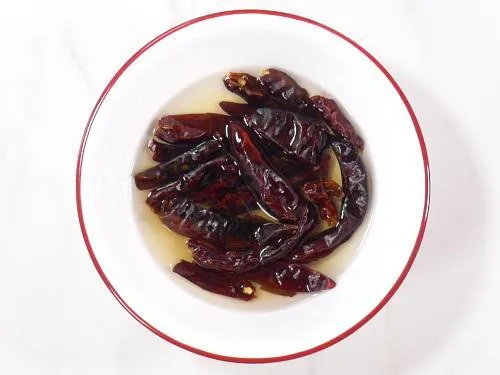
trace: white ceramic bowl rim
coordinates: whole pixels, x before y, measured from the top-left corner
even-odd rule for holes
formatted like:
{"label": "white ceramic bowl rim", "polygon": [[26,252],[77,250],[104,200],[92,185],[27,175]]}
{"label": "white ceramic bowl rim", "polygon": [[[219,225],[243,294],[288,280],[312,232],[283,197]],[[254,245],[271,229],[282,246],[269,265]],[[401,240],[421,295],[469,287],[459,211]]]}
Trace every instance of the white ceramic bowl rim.
{"label": "white ceramic bowl rim", "polygon": [[[333,345],[350,335],[361,327],[380,311],[397,290],[404,280],[410,269],[418,252],[424,233],[428,214],[430,198],[430,183],[429,162],[424,139],[416,116],[408,100],[399,86],[386,69],[373,56],[357,43],[348,37],[329,27],[313,20],[293,14],[267,10],[248,9],[227,11],[209,14],[187,21],[166,31],[152,40],[135,53],[117,72],[105,88],[94,107],[87,123],[82,139],[78,157],[76,175],[76,194],[78,217],[83,237],[93,264],[107,287],[124,308],[138,321],[152,332],[169,342],[194,353],[219,360],[246,363],[267,363],[294,359],[314,353]],[[200,22],[214,18],[239,14],[256,14],[288,18],[300,22],[304,22],[322,28],[349,43],[374,63],[386,77],[397,92],[406,108],[414,126],[421,150],[423,162],[425,179],[425,198],[423,204],[420,226],[411,254],[401,274],[385,296],[367,315],[349,329],[328,341],[304,351],[278,357],[254,358],[229,357],[211,353],[185,344],[176,340],[153,326],[136,313],[118,293],[103,271],[96,257],[88,236],[83,215],[81,196],[81,174],[86,143],[95,118],[104,100],[117,81],[127,68],[146,51],[160,41],[179,30]]]}

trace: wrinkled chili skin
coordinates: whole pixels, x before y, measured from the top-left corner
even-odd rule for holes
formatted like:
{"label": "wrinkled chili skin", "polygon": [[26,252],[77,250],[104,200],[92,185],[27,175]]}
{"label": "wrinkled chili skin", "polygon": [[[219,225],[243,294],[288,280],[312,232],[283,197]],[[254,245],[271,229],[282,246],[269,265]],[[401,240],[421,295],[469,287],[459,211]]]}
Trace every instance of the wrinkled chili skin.
{"label": "wrinkled chili skin", "polygon": [[170,144],[159,142],[153,139],[148,143],[148,148],[152,153],[152,159],[157,162],[162,163],[170,160],[191,149],[196,145],[190,144]]}
{"label": "wrinkled chili skin", "polygon": [[332,200],[332,198],[340,199],[344,197],[343,189],[333,180],[318,180],[305,183],[303,187],[303,195],[320,208],[320,215],[322,219],[326,221],[329,226],[338,225],[339,217],[337,209]]}
{"label": "wrinkled chili skin", "polygon": [[235,216],[249,212],[258,208],[256,199],[252,191],[244,182],[240,175],[239,169],[234,163],[223,164],[219,175],[213,180],[190,196],[194,203],[201,203],[209,206],[213,209],[226,215]]}
{"label": "wrinkled chili skin", "polygon": [[323,154],[320,159],[318,165],[314,166],[305,163],[301,163],[296,159],[287,156],[283,154],[279,155],[275,154],[270,154],[268,157],[272,165],[286,177],[290,184],[298,190],[302,189],[304,184],[309,181],[328,178],[330,167],[330,156],[326,154]]}
{"label": "wrinkled chili skin", "polygon": [[244,178],[248,183],[258,198],[260,202],[270,214],[282,221],[289,222],[297,222],[296,212],[299,202],[299,197],[297,193],[284,177],[273,168],[258,145],[255,142],[246,128],[240,123],[234,121],[229,124],[226,135],[228,140],[230,150],[240,169]]}
{"label": "wrinkled chili skin", "polygon": [[181,174],[189,171],[197,167],[201,163],[205,162],[215,156],[223,147],[219,141],[215,140],[209,140],[183,153],[172,159],[141,172],[135,175],[135,182],[138,189],[143,190],[156,188],[166,183],[173,181]]}
{"label": "wrinkled chili skin", "polygon": [[196,203],[211,204],[219,200],[225,194],[230,191],[235,191],[242,184],[241,179],[237,176],[219,176],[216,180],[204,187],[200,190],[195,193],[191,196],[192,200]]}
{"label": "wrinkled chili skin", "polygon": [[323,130],[325,126],[322,120],[303,116],[294,112],[280,110],[269,108],[259,108],[256,113],[244,115],[245,124],[252,129],[260,136],[272,142],[281,148],[288,154],[293,156],[302,161],[313,165],[317,165],[320,157],[327,146],[329,139],[329,135]]}
{"label": "wrinkled chili skin", "polygon": [[308,202],[301,201],[301,207],[297,210],[301,218],[298,225],[300,231],[301,239],[307,238],[316,228],[319,224],[319,216],[318,211],[314,205]]}
{"label": "wrinkled chili skin", "polygon": [[212,208],[212,209],[225,215],[234,216],[245,214],[254,210],[258,209],[258,204],[252,191],[246,186],[240,186],[236,188],[225,188],[217,189],[217,187],[211,188],[209,185],[207,188],[210,195],[205,195],[204,190],[194,193],[191,197],[194,202],[206,205]]}
{"label": "wrinkled chili skin", "polygon": [[283,103],[282,107],[300,111],[306,111],[309,106],[309,95],[307,91],[299,85],[298,86],[297,82],[284,72],[276,69],[270,69],[264,70],[263,74],[259,79],[266,89],[269,94],[278,99]]}
{"label": "wrinkled chili skin", "polygon": [[175,232],[191,238],[205,240],[229,248],[239,248],[257,246],[257,241],[255,235],[260,225],[250,222],[246,222],[236,218],[230,218],[211,209],[204,208],[194,203],[188,198],[173,198],[173,200],[164,200],[158,213],[160,220],[169,228]]}
{"label": "wrinkled chili skin", "polygon": [[201,268],[196,264],[182,260],[174,266],[173,271],[201,288],[214,293],[242,300],[249,301],[255,297],[255,287],[250,281],[244,278],[229,274],[225,274]]}
{"label": "wrinkled chili skin", "polygon": [[323,257],[330,254],[341,244],[348,240],[361,224],[366,214],[369,201],[367,174],[363,163],[357,152],[355,147],[340,137],[333,137],[331,145],[338,159],[342,175],[342,186],[345,196],[342,207],[341,218],[339,224],[335,227],[326,230],[306,242],[291,252],[290,258],[293,262],[306,263]]}
{"label": "wrinkled chili skin", "polygon": [[262,224],[254,223],[260,226],[256,233],[258,245],[236,250],[214,245],[206,241],[197,239],[190,239],[187,244],[192,251],[193,259],[196,263],[202,267],[219,271],[231,272],[239,274],[247,272],[281,257],[287,253],[297,244],[301,237],[297,225],[266,223]]}
{"label": "wrinkled chili skin", "polygon": [[361,224],[361,220],[347,212],[344,212],[342,218],[337,226],[326,230],[314,238],[302,245],[292,252],[290,258],[293,262],[300,263],[307,263],[324,257],[330,254],[340,245],[349,239],[356,230]]}
{"label": "wrinkled chili skin", "polygon": [[292,233],[290,233],[285,236],[278,236],[275,241],[272,242],[259,249],[259,254],[260,264],[266,264],[281,258],[293,249],[299,242],[301,238],[301,233],[298,229]]}
{"label": "wrinkled chili skin", "polygon": [[305,196],[314,201],[317,201],[329,199],[331,195],[336,198],[340,199],[344,197],[344,193],[341,186],[332,180],[317,180],[305,183],[303,189]]}
{"label": "wrinkled chili skin", "polygon": [[359,150],[363,150],[364,146],[364,141],[357,133],[347,118],[346,118],[336,102],[332,99],[317,95],[310,98],[313,107],[320,112],[325,121],[334,133],[341,136],[347,141],[354,145]]}
{"label": "wrinkled chili skin", "polygon": [[364,217],[368,208],[369,199],[368,188],[368,176],[364,164],[357,151],[353,145],[339,137],[333,137],[331,145],[338,159],[342,175],[342,188],[345,195],[344,208],[347,212],[351,213],[356,217],[362,220]]}
{"label": "wrinkled chili skin", "polygon": [[242,118],[247,114],[251,114],[256,112],[256,108],[251,106],[251,105],[243,103],[239,103],[227,101],[220,101],[219,104],[220,108],[230,115],[237,118]]}
{"label": "wrinkled chili skin", "polygon": [[201,113],[199,114],[189,114],[171,115],[163,116],[158,122],[154,129],[153,134],[160,140],[174,144],[178,142],[198,142],[206,139],[218,133],[223,134],[224,126],[229,122],[230,117],[222,114],[212,113]]}
{"label": "wrinkled chili skin", "polygon": [[282,149],[280,152],[270,152],[267,156],[270,163],[274,167],[282,173],[286,178],[292,177],[297,174],[306,174],[310,172],[312,168],[309,164],[305,164],[301,163],[294,158],[282,153]]}
{"label": "wrinkled chili skin", "polygon": [[301,264],[295,264],[284,261],[278,261],[266,265],[254,271],[250,272],[245,276],[273,289],[279,289],[293,293],[313,293],[334,288],[336,285],[334,281],[321,273]]}
{"label": "wrinkled chili skin", "polygon": [[329,200],[325,200],[323,201],[318,201],[316,202],[320,208],[320,217],[330,226],[334,226],[338,225],[339,221],[339,214],[337,209],[333,202]]}
{"label": "wrinkled chili skin", "polygon": [[[261,253],[261,260],[263,259],[262,254],[262,249],[271,246],[275,247],[279,246],[283,243],[283,239],[286,239],[295,236],[298,232],[298,225],[292,224],[275,223],[269,222],[264,222],[258,226],[258,228],[255,233],[255,237],[257,241],[260,253]],[[253,221],[253,223],[258,224],[258,221]]]}
{"label": "wrinkled chili skin", "polygon": [[260,106],[276,108],[280,105],[273,98],[268,95],[264,86],[256,77],[246,73],[242,73],[230,72],[223,78],[223,82],[227,89],[244,99],[250,106],[262,107]]}
{"label": "wrinkled chili skin", "polygon": [[226,192],[222,194],[220,199],[216,201],[212,202],[211,207],[214,209],[226,214],[233,216],[239,215],[258,209],[258,205],[254,195],[250,188],[246,186],[240,186],[239,188]]}
{"label": "wrinkled chili skin", "polygon": [[258,250],[252,248],[240,251],[236,250],[227,250],[224,248],[217,247],[209,243],[200,240],[190,239],[187,243],[188,247],[191,249],[194,262],[198,264],[200,267],[217,271],[222,271],[240,274],[250,271],[260,266],[260,260]]}
{"label": "wrinkled chili skin", "polygon": [[227,156],[222,156],[204,163],[197,168],[189,172],[183,174],[175,181],[155,189],[149,192],[146,202],[152,209],[156,213],[160,210],[162,202],[168,199],[172,199],[188,193],[199,188],[207,183],[210,179],[214,178],[215,173],[223,169],[225,165],[233,163]]}
{"label": "wrinkled chili skin", "polygon": [[282,230],[286,235],[275,235],[277,241],[266,241],[266,245],[260,248],[259,251],[260,263],[263,265],[275,261],[284,257],[299,244],[300,241],[308,236],[311,231],[318,225],[319,219],[317,211],[312,204],[301,201],[299,206],[297,209],[297,215],[299,220],[296,224],[296,230],[292,232],[287,233],[288,228],[284,227]]}

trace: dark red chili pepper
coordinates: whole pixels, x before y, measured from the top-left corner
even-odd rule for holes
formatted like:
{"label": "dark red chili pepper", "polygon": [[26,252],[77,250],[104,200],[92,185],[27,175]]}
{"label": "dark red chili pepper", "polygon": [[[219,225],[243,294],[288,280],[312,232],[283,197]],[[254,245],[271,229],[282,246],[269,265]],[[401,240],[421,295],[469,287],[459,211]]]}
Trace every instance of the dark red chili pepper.
{"label": "dark red chili pepper", "polygon": [[153,134],[161,140],[171,143],[184,142],[188,142],[204,140],[218,133],[223,134],[224,126],[229,122],[230,117],[222,114],[212,113],[202,113],[200,114],[189,114],[171,115],[163,116],[158,122],[154,130]]}
{"label": "dark red chili pepper", "polygon": [[198,192],[193,195],[192,198],[196,203],[200,203],[211,202],[220,198],[224,192],[233,190],[242,185],[242,180],[239,174],[239,168],[236,172],[230,171],[226,171],[222,173],[212,182]]}
{"label": "dark red chili pepper", "polygon": [[246,73],[237,73],[231,72],[224,77],[223,82],[228,90],[238,95],[245,100],[252,106],[278,107],[278,103],[268,95],[264,86],[256,77]]}
{"label": "dark red chili pepper", "polygon": [[154,212],[158,212],[160,210],[162,202],[165,200],[176,198],[183,194],[188,193],[203,186],[209,179],[213,177],[215,173],[223,169],[225,165],[232,163],[225,155],[206,162],[195,169],[179,176],[177,180],[155,189],[151,191],[148,195],[146,202],[153,210]]}
{"label": "dark red chili pepper", "polygon": [[319,172],[318,170],[325,167],[322,157],[319,166],[312,166],[309,164],[302,163],[298,160],[284,154],[280,151],[282,153],[269,153],[268,158],[271,164],[276,170],[280,171],[292,186],[300,190],[304,182],[312,179],[316,179]]}
{"label": "dark red chili pepper", "polygon": [[[296,189],[300,190],[303,188],[303,184],[309,181],[321,179],[326,179],[329,177],[330,169],[330,156],[326,154],[323,154],[320,159],[319,164],[311,167],[310,165],[308,169],[303,169],[297,168],[288,172],[284,169],[284,174],[288,179],[288,180]],[[281,168],[276,168],[281,171]],[[297,161],[294,162],[297,164]]]}
{"label": "dark red chili pepper", "polygon": [[234,178],[231,176],[219,176],[217,179],[201,189],[192,195],[191,198],[195,203],[201,203],[211,205],[220,200],[225,193],[235,191],[237,187],[241,186],[241,180],[238,175]]}
{"label": "dark red chili pepper", "polygon": [[261,261],[265,263],[269,261],[266,256],[266,249],[277,248],[282,247],[286,240],[295,237],[299,234],[299,226],[294,224],[273,223],[267,222],[260,224],[256,221],[249,221],[259,225],[255,233],[255,237],[259,245],[259,252]]}
{"label": "dark red chili pepper", "polygon": [[310,204],[301,202],[297,210],[297,215],[299,219],[296,226],[296,231],[293,233],[288,233],[284,230],[287,236],[280,235],[275,237],[275,241],[268,241],[265,246],[260,248],[259,253],[261,264],[265,264],[282,258],[285,256],[298,245],[300,241],[307,237],[316,227],[319,221],[317,210]]}
{"label": "dark red chili pepper", "polygon": [[335,153],[339,162],[342,176],[342,188],[345,194],[344,207],[347,212],[351,213],[356,217],[362,220],[364,217],[368,208],[369,197],[368,192],[368,176],[364,164],[357,151],[353,145],[339,137],[333,137],[331,146]]}
{"label": "dark red chili pepper", "polygon": [[312,96],[310,99],[313,106],[321,113],[323,118],[330,127],[334,133],[343,137],[352,144],[359,150],[363,150],[364,144],[363,139],[359,136],[349,121],[344,115],[336,102],[332,99],[321,96]]}
{"label": "dark red chili pepper", "polygon": [[196,239],[203,239],[227,248],[239,248],[253,246],[257,246],[256,232],[259,227],[256,223],[242,221],[236,218],[230,218],[211,209],[204,208],[197,205],[187,198],[175,198],[169,201],[165,200],[162,204],[158,214],[163,223],[169,228],[174,231],[185,236]]}
{"label": "dark red chili pepper", "polygon": [[[278,170],[286,177],[292,177],[297,174],[305,174],[310,173],[313,168],[310,164],[303,163],[295,158],[289,156],[283,153],[283,149],[276,150],[272,148],[267,156],[271,164],[274,168]],[[268,152],[268,148],[266,148],[266,155]]]}
{"label": "dark red chili pepper", "polygon": [[223,110],[230,115],[234,117],[240,118],[244,118],[242,117],[247,114],[251,114],[256,112],[256,108],[249,105],[250,104],[239,103],[226,101],[222,101],[218,103],[222,110]]}
{"label": "dark red chili pepper", "polygon": [[285,255],[297,245],[302,237],[300,232],[296,229],[291,233],[286,233],[286,236],[275,236],[274,241],[270,241],[264,246],[259,249],[260,264],[265,264],[281,258]]}
{"label": "dark red chili pepper", "polygon": [[329,226],[336,226],[339,222],[339,214],[337,209],[334,203],[330,200],[325,200],[321,201],[314,201],[320,208],[320,216],[328,225]]}
{"label": "dark red chili pepper", "polygon": [[342,188],[333,180],[321,180],[319,181],[313,181],[305,183],[303,187],[303,192],[306,197],[320,208],[320,217],[324,220],[331,226],[338,225],[339,217],[337,209],[332,200],[332,198],[342,199],[344,195]]}
{"label": "dark red chili pepper", "polygon": [[299,201],[299,197],[297,193],[284,177],[277,172],[270,164],[263,152],[255,142],[242,124],[232,121],[228,127],[227,132],[227,136],[231,152],[237,163],[242,173],[244,179],[246,179],[263,206],[268,210],[270,214],[283,221],[297,221],[296,211]]}
{"label": "dark red chili pepper", "polygon": [[222,144],[216,140],[209,140],[183,153],[172,159],[148,169],[135,175],[135,181],[137,188],[141,190],[152,189],[174,180],[181,174],[189,171],[195,168],[200,164],[212,158],[216,153],[222,149]]}
{"label": "dark red chili pepper", "polygon": [[254,271],[252,271],[244,276],[269,287],[271,291],[275,289],[293,293],[310,293],[317,292],[334,288],[336,284],[333,280],[317,271],[303,265],[290,263],[283,261],[278,261],[266,265]]}
{"label": "dark red chili pepper", "polygon": [[195,146],[192,144],[170,144],[159,142],[153,139],[151,139],[148,145],[149,150],[152,152],[152,158],[154,161],[162,163],[172,159],[185,152],[193,148]]}
{"label": "dark red chili pepper", "polygon": [[194,261],[202,267],[215,270],[238,273],[247,272],[258,267],[281,257],[297,244],[301,237],[297,225],[292,225],[267,223],[261,224],[254,222],[260,228],[254,233],[259,246],[250,246],[245,249],[234,250],[212,244],[202,240],[196,239],[190,239],[187,245],[191,248]]}
{"label": "dark red chili pepper", "polygon": [[193,263],[182,260],[174,266],[173,271],[174,272],[205,290],[218,294],[247,301],[255,297],[255,288],[250,281],[238,276],[229,274],[222,274],[222,273],[204,269]]}
{"label": "dark red chili pepper", "polygon": [[275,295],[277,295],[289,297],[294,297],[297,293],[285,290],[286,289],[277,288],[270,284],[263,283],[261,282],[259,287],[263,290]]}
{"label": "dark red chili pepper", "polygon": [[[256,233],[256,237],[259,243],[259,247],[238,255],[231,252],[224,253],[228,258],[225,263],[223,256],[220,252],[213,253],[210,248],[204,247],[204,264],[211,263],[226,264],[224,270],[234,272],[242,272],[243,267],[247,270],[256,267],[255,259],[259,259],[259,264],[264,265],[284,257],[304,238],[318,225],[318,217],[316,209],[310,204],[302,203],[297,210],[299,218],[297,225],[277,224],[266,223],[260,226]],[[201,258],[197,257],[197,262],[201,263]],[[236,268],[234,262],[238,262]]]}
{"label": "dark red chili pepper", "polygon": [[321,180],[317,181],[311,181],[304,184],[303,191],[306,197],[314,201],[328,200],[332,196],[336,198],[340,199],[344,197],[344,193],[341,186],[332,180]]}
{"label": "dark red chili pepper", "polygon": [[240,174],[239,168],[235,165],[231,163],[221,165],[226,170],[221,170],[215,180],[207,182],[209,183],[190,196],[193,202],[207,205],[217,211],[231,216],[235,216],[257,209],[258,207],[255,196],[249,187],[245,186]]}
{"label": "dark red chili pepper", "polygon": [[367,174],[363,163],[354,146],[339,137],[335,137],[332,142],[332,147],[337,156],[341,170],[342,176],[342,186],[345,196],[342,207],[341,218],[339,224],[335,227],[326,230],[314,237],[309,241],[292,251],[290,257],[293,262],[306,263],[330,254],[341,244],[350,238],[356,229],[361,225],[367,210],[369,200]]}
{"label": "dark red chili pepper", "polygon": [[360,219],[346,212],[345,211],[338,225],[324,231],[310,240],[310,241],[300,246],[296,250],[292,250],[290,258],[293,262],[300,263],[307,263],[324,257],[330,254],[340,245],[349,239],[361,223]]}
{"label": "dark red chili pepper", "polygon": [[225,215],[234,216],[242,215],[257,209],[258,207],[255,197],[250,189],[245,186],[241,186],[235,189],[227,189],[213,190],[208,186],[207,188],[210,194],[208,196],[204,194],[203,190],[195,193],[192,197],[194,202],[206,205],[212,208],[212,209]]}
{"label": "dark red chili pepper", "polygon": [[298,223],[300,238],[302,240],[308,237],[311,233],[315,231],[315,230],[319,224],[319,218],[318,211],[314,205],[310,203],[302,201],[300,206],[298,210],[299,216],[300,214],[300,219]]}
{"label": "dark red chili pepper", "polygon": [[279,70],[271,68],[263,71],[263,75],[259,79],[265,87],[268,93],[274,97],[278,98],[283,103],[282,107],[302,111],[306,110],[309,104],[309,93],[287,74]]}
{"label": "dark red chili pepper", "polygon": [[203,241],[191,239],[186,243],[192,251],[193,260],[203,268],[219,271],[224,271],[239,274],[244,273],[259,267],[260,261],[258,250],[251,248],[247,250],[227,250]]}
{"label": "dark red chili pepper", "polygon": [[266,108],[259,108],[255,114],[245,115],[244,119],[246,125],[252,129],[260,136],[274,143],[283,149],[287,153],[307,163],[317,165],[319,158],[328,144],[329,135],[323,130],[325,126],[321,120],[303,116],[293,112]]}
{"label": "dark red chili pepper", "polygon": [[277,238],[282,237],[289,237],[297,231],[297,226],[278,223],[273,223],[269,222],[262,224],[227,216],[212,209],[204,208],[193,203],[191,199],[184,197],[170,199],[162,201],[158,214],[163,223],[173,231],[191,238],[205,240],[215,244],[222,248],[234,249],[263,247],[275,243]]}
{"label": "dark red chili pepper", "polygon": [[249,187],[245,186],[240,186],[240,187],[231,191],[223,192],[220,197],[219,200],[212,202],[211,207],[214,209],[222,212],[229,215],[234,216],[242,214],[249,212],[258,208],[257,202],[253,193]]}

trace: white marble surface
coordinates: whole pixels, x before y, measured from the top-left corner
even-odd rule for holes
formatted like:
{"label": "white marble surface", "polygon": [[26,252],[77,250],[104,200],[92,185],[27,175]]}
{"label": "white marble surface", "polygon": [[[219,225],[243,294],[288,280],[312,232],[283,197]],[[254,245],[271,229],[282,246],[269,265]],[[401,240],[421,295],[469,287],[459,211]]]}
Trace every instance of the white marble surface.
{"label": "white marble surface", "polygon": [[[500,305],[498,294],[500,287],[500,207],[499,138],[498,111],[500,100],[500,4],[497,0],[459,1],[448,0],[304,1],[124,1],[0,0],[0,241],[0,374],[121,374],[288,374],[412,374],[492,374],[500,372],[498,348]],[[319,20],[351,36],[379,58],[405,90],[420,119],[431,158],[432,180],[432,203],[427,233],[417,261],[401,289],[381,313],[354,335],[317,355],[285,363],[253,366],[229,364],[198,357],[162,341],[134,321],[111,296],[94,270],[80,235],[75,206],[74,187],[76,155],[85,121],[101,90],[120,65],[145,42],[179,22],[213,11],[246,7],[275,9],[296,13]]]}

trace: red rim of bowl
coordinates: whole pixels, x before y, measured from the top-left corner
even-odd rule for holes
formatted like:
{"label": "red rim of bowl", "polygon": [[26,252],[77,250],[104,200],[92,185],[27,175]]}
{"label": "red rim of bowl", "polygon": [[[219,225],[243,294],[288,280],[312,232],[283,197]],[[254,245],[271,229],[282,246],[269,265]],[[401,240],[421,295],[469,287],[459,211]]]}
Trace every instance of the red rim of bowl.
{"label": "red rim of bowl", "polygon": [[[422,242],[428,216],[430,197],[430,178],[429,161],[424,138],[415,114],[408,100],[400,87],[386,69],[367,51],[352,39],[333,29],[316,21],[293,14],[267,10],[245,9],[219,12],[206,15],[187,21],[168,30],[155,38],[138,50],[118,71],[104,89],[93,109],[86,125],[79,150],[76,173],[76,201],[79,221],[83,237],[92,261],[97,271],[107,287],[122,306],[139,322],[155,334],[169,342],[196,354],[223,361],[245,363],[270,363],[295,359],[315,353],[336,344],[356,331],[377,314],[395,293],[403,282],[413,263]],[[258,358],[231,357],[208,352],[190,346],[178,341],[157,329],[146,321],[131,308],[118,293],[106,276],[99,263],[93,251],[85,226],[82,207],[81,194],[81,173],[86,143],[94,120],[101,105],[109,92],[125,70],[147,50],[161,40],[177,31],[196,23],[214,18],[240,14],[257,14],[284,17],[317,26],[341,38],[356,48],[374,63],[388,79],[398,93],[412,119],[419,142],[422,154],[425,179],[425,198],[420,227],[413,250],[401,274],[387,294],[373,310],[356,324],[336,337],[322,344],[300,352],[276,357]]]}

